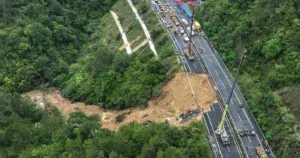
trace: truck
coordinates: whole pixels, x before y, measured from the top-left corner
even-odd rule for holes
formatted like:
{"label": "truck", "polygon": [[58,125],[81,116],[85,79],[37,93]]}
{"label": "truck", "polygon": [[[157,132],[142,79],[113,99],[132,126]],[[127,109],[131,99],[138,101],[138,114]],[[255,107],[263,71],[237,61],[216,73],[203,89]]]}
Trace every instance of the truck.
{"label": "truck", "polygon": [[172,19],[175,15],[174,11],[170,11],[169,16],[170,14],[170,16]]}
{"label": "truck", "polygon": [[185,49],[184,53],[188,60],[194,60],[195,59],[191,52],[192,51],[190,51],[187,49]]}
{"label": "truck", "polygon": [[201,28],[201,26],[199,22],[195,21],[193,25],[193,28],[197,30],[200,30]]}
{"label": "truck", "polygon": [[175,36],[179,35],[178,34],[178,32],[175,26],[174,28],[173,26],[172,30]]}
{"label": "truck", "polygon": [[267,156],[265,152],[263,147],[262,146],[258,146],[256,147],[256,151],[257,153],[259,158],[267,158]]}
{"label": "truck", "polygon": [[184,50],[184,53],[188,60],[194,60],[195,59],[192,53],[191,48],[191,42],[189,39],[188,44],[188,48]]}
{"label": "truck", "polygon": [[217,129],[215,132],[216,134],[220,135],[222,143],[224,144],[222,145],[230,145],[230,140],[228,135],[224,127],[224,122],[226,118],[227,112],[228,114],[228,109],[229,109],[227,104],[226,103],[225,108],[223,114]]}
{"label": "truck", "polygon": [[224,146],[225,145],[230,145],[230,139],[225,129],[223,129],[223,132],[221,134],[221,140]]}
{"label": "truck", "polygon": [[180,7],[185,13],[189,18],[192,18],[193,15],[192,14],[188,8],[185,4],[182,4]]}

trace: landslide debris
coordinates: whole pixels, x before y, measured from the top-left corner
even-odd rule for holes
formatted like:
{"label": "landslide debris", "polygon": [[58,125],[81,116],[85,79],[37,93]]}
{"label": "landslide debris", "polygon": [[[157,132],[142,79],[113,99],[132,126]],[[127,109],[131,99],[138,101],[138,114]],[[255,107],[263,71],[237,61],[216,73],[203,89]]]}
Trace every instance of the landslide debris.
{"label": "landslide debris", "polygon": [[[62,97],[59,90],[53,90],[49,92],[44,92],[36,90],[27,93],[31,100],[33,100],[41,108],[45,107],[39,105],[45,105],[45,101],[58,109],[64,116],[68,116],[72,112],[79,110],[88,115],[99,115],[101,121],[99,122],[103,127],[111,130],[115,130],[124,125],[134,121],[141,123],[148,122],[159,122],[168,121],[176,126],[187,126],[192,120],[201,120],[201,115],[197,114],[192,114],[195,116],[184,121],[181,119],[180,115],[190,113],[190,111],[197,111],[198,107],[192,94],[192,92],[188,83],[188,78],[184,72],[177,72],[175,77],[163,86],[162,92],[159,97],[153,98],[148,102],[148,106],[145,108],[136,107],[124,110],[105,110],[96,105],[87,105],[79,102],[73,103]],[[207,75],[203,74],[189,74],[189,78],[195,94],[198,105],[205,111],[210,111],[210,104],[216,100],[216,96],[209,83]],[[117,121],[122,115],[122,121]]]}

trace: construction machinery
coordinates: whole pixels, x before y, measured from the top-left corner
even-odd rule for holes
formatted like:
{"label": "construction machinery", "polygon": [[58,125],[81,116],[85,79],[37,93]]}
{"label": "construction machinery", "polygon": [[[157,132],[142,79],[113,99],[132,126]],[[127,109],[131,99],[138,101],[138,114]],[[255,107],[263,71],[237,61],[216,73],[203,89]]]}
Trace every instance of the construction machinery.
{"label": "construction machinery", "polygon": [[194,60],[195,59],[192,53],[191,48],[191,40],[189,40],[188,43],[188,48],[184,50],[184,53],[188,60]]}
{"label": "construction machinery", "polygon": [[230,144],[230,140],[228,135],[224,127],[224,122],[226,118],[226,116],[228,112],[228,106],[226,103],[225,108],[223,114],[217,129],[215,132],[216,134],[220,135],[222,143],[224,144],[222,145],[228,145]]}
{"label": "construction machinery", "polygon": [[263,147],[262,146],[258,146],[256,147],[256,151],[257,153],[259,158],[267,158],[267,156],[265,152]]}
{"label": "construction machinery", "polygon": [[195,21],[193,25],[193,28],[196,30],[200,30],[201,28],[201,26],[199,22]]}
{"label": "construction machinery", "polygon": [[193,8],[195,8],[197,5],[197,3],[196,3],[191,0],[189,0],[188,3],[189,6]]}
{"label": "construction machinery", "polygon": [[173,26],[172,30],[175,36],[179,35],[178,34],[178,32],[175,26],[174,28]]}
{"label": "construction machinery", "polygon": [[175,15],[174,11],[170,11],[169,15],[172,19]]}

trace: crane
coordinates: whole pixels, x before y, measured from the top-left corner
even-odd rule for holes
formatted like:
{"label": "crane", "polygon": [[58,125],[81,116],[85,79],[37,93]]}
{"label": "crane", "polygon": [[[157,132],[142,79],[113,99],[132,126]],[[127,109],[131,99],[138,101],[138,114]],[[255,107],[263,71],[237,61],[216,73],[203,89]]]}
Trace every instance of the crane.
{"label": "crane", "polygon": [[222,117],[218,126],[218,128],[215,132],[215,133],[220,135],[221,137],[221,139],[223,143],[223,145],[228,145],[230,144],[230,140],[228,135],[225,129],[224,128],[224,122],[226,118],[226,116],[228,112],[230,100],[234,90],[234,88],[236,84],[239,74],[241,67],[245,57],[245,53],[248,51],[246,49],[243,53],[243,55],[241,61],[240,61],[237,73],[232,87],[231,90],[230,94],[227,101],[225,105],[225,107]]}
{"label": "crane", "polygon": [[223,114],[217,129],[215,132],[217,134],[221,136],[221,140],[223,144],[224,145],[228,145],[230,144],[230,140],[228,135],[224,127],[224,122],[226,118],[226,116],[228,112],[228,106],[226,103],[225,108]]}
{"label": "crane", "polygon": [[188,3],[189,6],[193,8],[195,8],[197,5],[198,4],[192,1],[194,0],[189,0]]}

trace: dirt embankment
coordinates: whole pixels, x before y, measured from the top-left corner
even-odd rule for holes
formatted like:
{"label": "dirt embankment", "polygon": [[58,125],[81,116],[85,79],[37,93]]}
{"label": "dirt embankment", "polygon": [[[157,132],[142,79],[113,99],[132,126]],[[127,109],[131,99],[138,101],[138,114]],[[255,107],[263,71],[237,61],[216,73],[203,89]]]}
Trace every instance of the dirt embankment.
{"label": "dirt embankment", "polygon": [[[88,115],[99,115],[101,121],[99,122],[103,127],[111,130],[115,130],[127,123],[135,121],[141,123],[149,120],[157,122],[162,122],[166,120],[177,126],[186,126],[193,120],[201,120],[201,115],[193,118],[189,121],[183,122],[177,119],[179,115],[188,111],[197,109],[198,107],[193,96],[186,74],[183,72],[178,72],[176,76],[163,87],[162,92],[160,96],[149,101],[147,108],[143,109],[137,107],[119,111],[115,110],[105,110],[96,105],[86,105],[83,103],[72,103],[61,96],[59,90],[54,90],[50,92],[46,93],[39,91],[32,91],[28,93],[29,96],[39,107],[44,108],[46,101],[59,110],[63,115],[68,116],[72,112],[79,110]],[[206,75],[202,74],[189,74],[189,78],[195,94],[198,105],[205,111],[209,111],[211,103],[216,100],[216,96],[209,84],[209,82]],[[125,118],[120,124],[116,120],[116,116],[121,114],[126,114]]]}

